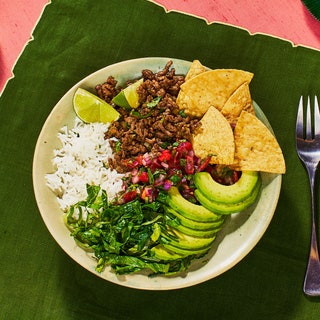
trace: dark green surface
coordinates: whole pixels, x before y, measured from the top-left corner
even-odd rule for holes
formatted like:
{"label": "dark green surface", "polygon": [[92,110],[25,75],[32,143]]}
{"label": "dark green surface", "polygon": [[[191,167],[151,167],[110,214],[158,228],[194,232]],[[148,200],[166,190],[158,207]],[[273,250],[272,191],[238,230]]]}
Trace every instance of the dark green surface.
{"label": "dark green surface", "polygon": [[316,19],[320,20],[320,1],[318,0],[302,0],[302,1],[310,12]]}
{"label": "dark green surface", "polygon": [[[320,306],[318,301],[311,301],[302,294],[302,285],[309,247],[310,223],[310,201],[307,176],[295,153],[294,133],[297,104],[301,94],[317,94],[320,90],[320,52],[300,47],[293,48],[289,42],[262,35],[250,36],[246,31],[220,24],[207,25],[203,20],[176,13],[166,14],[162,8],[145,0],[72,1],[56,0],[46,8],[33,34],[35,40],[28,44],[14,69],[15,78],[9,82],[0,99],[1,200],[0,249],[1,319],[247,319],[320,319]],[[267,116],[283,149],[287,165],[287,173],[284,177],[280,201],[269,229],[253,251],[231,270],[216,278],[193,287],[165,292],[143,291],[126,288],[101,280],[72,261],[55,242],[47,230],[37,209],[32,186],[32,159],[37,137],[46,118],[56,103],[68,89],[85,76],[107,65],[120,61],[145,56],[164,56],[190,60],[199,59],[210,68],[239,68],[256,73],[251,85],[252,95]]]}

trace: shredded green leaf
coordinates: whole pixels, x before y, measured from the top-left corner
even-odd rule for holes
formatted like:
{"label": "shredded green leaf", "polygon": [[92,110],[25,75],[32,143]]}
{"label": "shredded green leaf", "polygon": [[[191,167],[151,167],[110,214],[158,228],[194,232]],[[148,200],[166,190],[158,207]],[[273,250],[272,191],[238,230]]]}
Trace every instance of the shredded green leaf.
{"label": "shredded green leaf", "polygon": [[151,275],[158,274],[171,275],[180,272],[186,271],[194,256],[190,256],[172,261],[162,261],[154,257],[150,250],[155,246],[159,244],[160,230],[164,229],[166,222],[164,205],[166,196],[166,193],[160,193],[156,201],[149,203],[145,203],[137,199],[121,205],[109,203],[106,192],[98,186],[87,185],[87,198],[70,207],[65,218],[65,222],[75,240],[79,246],[86,250],[93,252],[97,262],[96,270],[101,273],[106,266],[111,266],[116,274],[127,274],[137,272],[144,270],[148,270]]}

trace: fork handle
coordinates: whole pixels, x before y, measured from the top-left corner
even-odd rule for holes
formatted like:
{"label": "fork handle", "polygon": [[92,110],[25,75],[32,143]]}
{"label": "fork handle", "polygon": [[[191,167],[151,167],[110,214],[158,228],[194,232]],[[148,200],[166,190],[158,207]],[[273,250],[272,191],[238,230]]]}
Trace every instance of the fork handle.
{"label": "fork handle", "polygon": [[318,164],[317,162],[314,166],[309,166],[308,171],[310,183],[311,193],[312,215],[312,224],[311,237],[310,250],[307,268],[304,281],[303,290],[306,295],[312,297],[316,296],[320,296],[320,263],[317,238],[315,212],[314,186],[314,182]]}

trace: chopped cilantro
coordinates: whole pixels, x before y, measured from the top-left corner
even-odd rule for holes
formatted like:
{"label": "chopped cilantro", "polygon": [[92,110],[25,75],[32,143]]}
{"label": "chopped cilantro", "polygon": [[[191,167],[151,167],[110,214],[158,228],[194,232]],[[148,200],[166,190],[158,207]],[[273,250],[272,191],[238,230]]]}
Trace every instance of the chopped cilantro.
{"label": "chopped cilantro", "polygon": [[147,102],[147,107],[150,108],[152,108],[158,105],[158,104],[162,98],[163,97],[159,96],[153,99],[153,100],[148,103]]}

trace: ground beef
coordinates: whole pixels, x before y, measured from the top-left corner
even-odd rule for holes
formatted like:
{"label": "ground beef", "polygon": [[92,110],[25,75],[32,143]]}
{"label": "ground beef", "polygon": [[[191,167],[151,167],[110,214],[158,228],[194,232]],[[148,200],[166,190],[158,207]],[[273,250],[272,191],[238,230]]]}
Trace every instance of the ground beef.
{"label": "ground beef", "polygon": [[97,85],[95,89],[96,89],[97,95],[104,100],[109,103],[112,103],[112,98],[118,94],[120,92],[121,88],[119,87],[117,87],[117,81],[111,76],[109,76],[107,80],[102,84]]}
{"label": "ground beef", "polygon": [[[163,70],[154,73],[150,70],[142,70],[142,76],[145,82],[137,88],[139,96],[140,107],[129,111],[115,106],[122,115],[119,120],[111,124],[110,128],[105,134],[105,139],[116,138],[117,140],[110,140],[114,153],[114,159],[109,162],[110,166],[120,172],[125,172],[130,169],[126,166],[124,160],[148,152],[150,152],[156,155],[169,144],[181,139],[185,139],[190,140],[191,136],[198,124],[198,119],[193,119],[183,113],[178,107],[176,103],[176,99],[181,85],[184,81],[184,76],[175,74],[175,69],[171,67],[173,61],[169,61]],[[110,76],[105,83],[96,87],[97,93],[100,97],[110,103],[112,99],[119,91],[116,81]]]}

